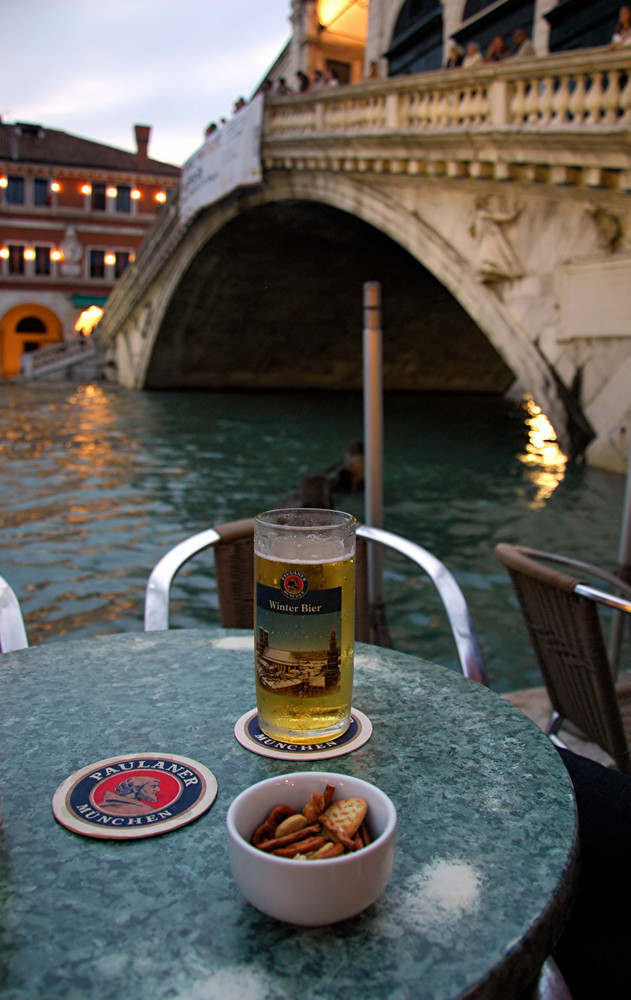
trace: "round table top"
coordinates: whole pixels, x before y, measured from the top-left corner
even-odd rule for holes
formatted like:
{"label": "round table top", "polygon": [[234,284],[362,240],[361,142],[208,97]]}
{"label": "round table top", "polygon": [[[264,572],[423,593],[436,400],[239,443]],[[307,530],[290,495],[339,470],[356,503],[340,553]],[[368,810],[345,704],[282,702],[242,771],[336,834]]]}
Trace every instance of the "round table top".
{"label": "round table top", "polygon": [[[294,763],[256,755],[235,739],[234,722],[255,705],[252,634],[217,629],[121,634],[86,640],[64,640],[0,656],[0,715],[3,739],[0,773],[3,825],[0,859],[0,965],[3,996],[32,1000],[76,997],[205,998],[232,996],[256,1000],[323,1000],[333,993],[351,993],[365,1000],[454,1000],[458,997],[511,997],[530,982],[558,936],[571,904],[576,848],[576,814],[571,782],[555,748],[525,716],[493,692],[441,666],[405,654],[366,645],[357,645],[353,705],[372,720],[371,740],[351,753],[326,761]],[[230,877],[225,820],[228,803],[246,786],[267,777],[311,768],[352,774],[377,784],[391,797],[398,811],[397,850],[392,880],[380,900],[358,917],[326,928],[302,929],[268,919],[244,901]],[[97,840],[76,835],[55,822],[50,802],[56,789],[72,772],[108,757],[162,752],[182,755],[208,766],[218,781],[218,796],[209,811],[190,824],[163,835],[134,841]]]}

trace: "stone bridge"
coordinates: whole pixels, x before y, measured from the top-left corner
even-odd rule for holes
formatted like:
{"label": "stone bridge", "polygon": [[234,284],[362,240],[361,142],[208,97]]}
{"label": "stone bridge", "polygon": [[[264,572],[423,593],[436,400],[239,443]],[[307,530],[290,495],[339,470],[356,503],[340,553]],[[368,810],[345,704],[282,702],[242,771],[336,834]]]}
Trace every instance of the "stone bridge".
{"label": "stone bridge", "polygon": [[531,396],[549,417],[566,452],[617,472],[627,468],[631,422],[631,51],[592,49],[486,66],[392,78],[266,101],[262,140],[263,184],[230,195],[180,224],[177,197],[167,206],[109,300],[97,333],[116,379],[126,387],[361,389],[362,282],[382,282],[385,391],[520,392]]}

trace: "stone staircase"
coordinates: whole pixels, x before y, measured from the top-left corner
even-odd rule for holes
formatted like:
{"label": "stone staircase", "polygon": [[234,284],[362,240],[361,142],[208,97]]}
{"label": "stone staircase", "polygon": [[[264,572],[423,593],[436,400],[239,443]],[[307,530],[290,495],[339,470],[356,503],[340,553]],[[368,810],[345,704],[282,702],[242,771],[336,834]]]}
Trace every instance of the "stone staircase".
{"label": "stone staircase", "polygon": [[16,378],[24,381],[47,380],[63,378],[76,378],[97,379],[103,377],[105,362],[103,355],[95,338],[79,336],[70,340],[57,343],[23,355],[21,361],[22,374]]}

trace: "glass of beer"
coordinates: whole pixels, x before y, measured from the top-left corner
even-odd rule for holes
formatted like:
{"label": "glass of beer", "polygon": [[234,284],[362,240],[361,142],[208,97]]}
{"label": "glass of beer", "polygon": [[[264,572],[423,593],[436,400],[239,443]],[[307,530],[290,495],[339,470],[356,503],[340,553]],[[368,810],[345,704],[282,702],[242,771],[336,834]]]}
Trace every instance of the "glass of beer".
{"label": "glass of beer", "polygon": [[255,517],[254,547],[255,563],[255,673],[259,727],[270,737],[284,742],[309,744],[329,741],[343,734],[350,724],[353,675],[355,598],[355,517],[336,510],[299,508],[267,511]]}

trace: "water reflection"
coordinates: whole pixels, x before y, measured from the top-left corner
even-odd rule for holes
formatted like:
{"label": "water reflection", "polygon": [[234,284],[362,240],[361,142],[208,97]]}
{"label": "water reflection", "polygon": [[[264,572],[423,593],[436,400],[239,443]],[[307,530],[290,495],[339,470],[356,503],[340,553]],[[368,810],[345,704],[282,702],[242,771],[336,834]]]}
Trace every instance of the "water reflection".
{"label": "water reflection", "polygon": [[530,503],[533,509],[543,507],[563,479],[567,463],[567,458],[558,445],[556,434],[548,418],[530,397],[523,402],[526,413],[525,425],[528,433],[528,441],[525,452],[519,455],[519,459],[526,467],[529,476],[537,491]]}
{"label": "water reflection", "polygon": [[[363,437],[363,406],[360,394],[156,392],[135,393],[107,386],[0,385],[0,439],[2,443],[0,487],[0,569],[20,596],[31,642],[141,628],[144,592],[150,570],[169,546],[215,522],[236,519],[273,506],[295,489],[301,477],[340,461],[350,441]],[[386,396],[384,436],[384,526],[419,542],[445,561],[461,583],[478,629],[494,686],[502,690],[538,682],[536,668],[506,574],[493,557],[493,545],[502,540],[571,553],[603,565],[615,564],[624,488],[624,478],[565,462],[533,407],[492,398],[395,396]],[[404,558],[391,557],[385,563],[385,597],[394,610],[391,622],[395,645],[457,668],[457,660],[438,598],[430,584],[412,575]],[[212,556],[208,554],[187,564],[173,591],[173,623],[189,628],[217,620]],[[336,504],[362,518],[363,494],[338,493]]]}

